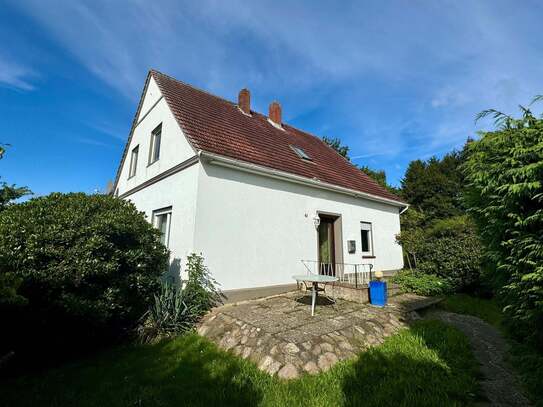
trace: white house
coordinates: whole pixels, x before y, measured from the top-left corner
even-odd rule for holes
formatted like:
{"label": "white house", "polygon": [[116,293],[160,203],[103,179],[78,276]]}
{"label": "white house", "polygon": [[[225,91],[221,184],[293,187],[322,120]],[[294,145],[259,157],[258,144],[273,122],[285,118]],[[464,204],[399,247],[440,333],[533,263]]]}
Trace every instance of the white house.
{"label": "white house", "polygon": [[403,267],[402,249],[394,240],[400,229],[400,212],[408,206],[401,199],[380,186],[317,137],[288,125],[281,120],[281,106],[276,102],[271,103],[268,117],[251,110],[249,90],[240,91],[237,104],[198,89],[151,69],[148,75],[114,184],[114,194],[133,202],[163,234],[163,241],[171,250],[172,268],[183,275],[186,256],[192,252],[201,252],[213,275],[226,292],[264,287],[280,290],[294,282],[292,275],[325,268],[333,273],[344,273],[351,265],[372,264],[374,270],[396,270]]}

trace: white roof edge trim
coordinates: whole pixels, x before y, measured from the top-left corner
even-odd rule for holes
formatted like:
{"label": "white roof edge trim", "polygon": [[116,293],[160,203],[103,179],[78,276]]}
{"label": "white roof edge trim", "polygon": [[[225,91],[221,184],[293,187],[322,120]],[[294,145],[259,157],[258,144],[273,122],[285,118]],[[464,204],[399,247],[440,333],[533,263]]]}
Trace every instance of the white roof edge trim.
{"label": "white roof edge trim", "polygon": [[296,175],[286,172],[258,165],[212,153],[201,150],[198,153],[200,159],[204,159],[213,164],[245,171],[280,179],[287,180],[291,182],[308,185],[319,188],[345,194],[359,198],[363,198],[369,200],[388,204],[406,209],[410,206],[408,204],[381,197],[371,194],[343,187],[313,179]]}

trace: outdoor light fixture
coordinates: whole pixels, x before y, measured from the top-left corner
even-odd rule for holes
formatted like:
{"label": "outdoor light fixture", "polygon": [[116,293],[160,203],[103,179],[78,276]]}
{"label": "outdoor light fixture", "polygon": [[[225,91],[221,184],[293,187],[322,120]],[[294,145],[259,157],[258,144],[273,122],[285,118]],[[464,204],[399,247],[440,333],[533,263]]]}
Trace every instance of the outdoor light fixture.
{"label": "outdoor light fixture", "polygon": [[317,214],[313,219],[315,227],[316,228],[318,228],[320,224],[320,220],[321,221],[319,216]]}

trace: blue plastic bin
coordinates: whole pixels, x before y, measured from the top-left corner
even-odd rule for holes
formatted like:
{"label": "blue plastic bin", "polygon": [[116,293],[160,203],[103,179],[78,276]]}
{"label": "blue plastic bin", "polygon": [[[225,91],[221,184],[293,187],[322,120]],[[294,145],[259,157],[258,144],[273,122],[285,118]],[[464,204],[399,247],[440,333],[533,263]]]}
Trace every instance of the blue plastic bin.
{"label": "blue plastic bin", "polygon": [[371,281],[369,284],[370,303],[375,306],[384,307],[387,303],[387,283],[382,281]]}

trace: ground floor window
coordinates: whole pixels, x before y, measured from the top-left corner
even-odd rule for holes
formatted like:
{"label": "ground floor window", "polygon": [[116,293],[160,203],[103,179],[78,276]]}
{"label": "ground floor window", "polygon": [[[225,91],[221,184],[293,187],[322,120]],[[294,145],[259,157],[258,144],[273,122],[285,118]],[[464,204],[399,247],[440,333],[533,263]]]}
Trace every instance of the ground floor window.
{"label": "ground floor window", "polygon": [[372,224],[368,222],[361,222],[361,250],[363,255],[373,255],[373,251],[372,230]]}
{"label": "ground floor window", "polygon": [[168,207],[157,210],[153,211],[152,224],[159,230],[161,234],[161,241],[167,248],[169,245],[169,240],[171,220],[172,208]]}

